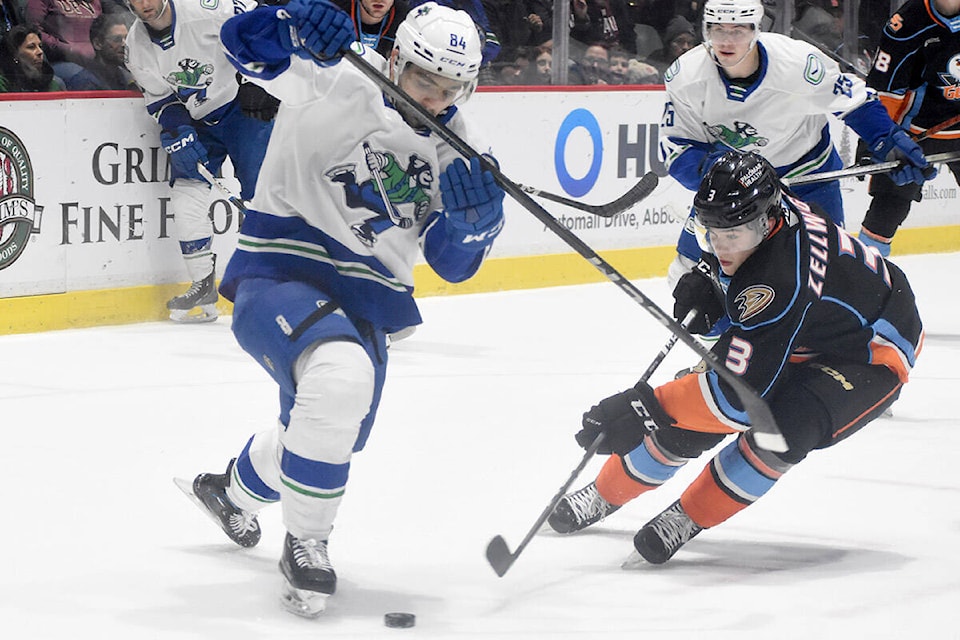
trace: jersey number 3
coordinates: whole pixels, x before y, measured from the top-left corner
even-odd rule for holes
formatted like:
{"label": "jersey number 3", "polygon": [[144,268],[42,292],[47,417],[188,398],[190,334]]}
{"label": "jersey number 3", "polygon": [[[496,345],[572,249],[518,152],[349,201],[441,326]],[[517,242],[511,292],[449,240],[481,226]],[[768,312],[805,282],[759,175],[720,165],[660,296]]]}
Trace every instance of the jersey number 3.
{"label": "jersey number 3", "polygon": [[753,348],[751,343],[739,337],[733,337],[729,346],[725,364],[735,375],[743,375],[748,368],[750,359],[752,355]]}

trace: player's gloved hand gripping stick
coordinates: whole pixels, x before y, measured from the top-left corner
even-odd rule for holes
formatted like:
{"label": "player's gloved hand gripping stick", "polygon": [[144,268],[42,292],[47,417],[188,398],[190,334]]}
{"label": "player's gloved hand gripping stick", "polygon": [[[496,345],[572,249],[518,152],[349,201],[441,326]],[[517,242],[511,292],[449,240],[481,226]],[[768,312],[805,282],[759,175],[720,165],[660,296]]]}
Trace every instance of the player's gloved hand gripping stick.
{"label": "player's gloved hand gripping stick", "polygon": [[208,159],[205,147],[199,140],[196,130],[191,125],[182,125],[172,130],[162,130],[160,137],[162,146],[169,156],[172,165],[178,176],[188,179],[202,179],[196,166],[205,164]]}

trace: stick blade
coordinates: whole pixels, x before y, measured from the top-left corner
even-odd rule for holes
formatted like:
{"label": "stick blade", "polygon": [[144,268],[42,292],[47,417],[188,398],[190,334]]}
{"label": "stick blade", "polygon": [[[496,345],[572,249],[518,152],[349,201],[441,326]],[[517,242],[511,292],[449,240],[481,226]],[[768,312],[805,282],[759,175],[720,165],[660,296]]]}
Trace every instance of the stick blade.
{"label": "stick blade", "polygon": [[498,577],[503,577],[517,558],[509,549],[505,540],[502,536],[498,535],[491,539],[486,548],[486,558]]}
{"label": "stick blade", "polygon": [[599,216],[604,217],[611,217],[628,209],[648,197],[657,187],[659,183],[659,177],[653,172],[647,172],[630,190],[620,197],[610,203],[596,207],[594,213]]}

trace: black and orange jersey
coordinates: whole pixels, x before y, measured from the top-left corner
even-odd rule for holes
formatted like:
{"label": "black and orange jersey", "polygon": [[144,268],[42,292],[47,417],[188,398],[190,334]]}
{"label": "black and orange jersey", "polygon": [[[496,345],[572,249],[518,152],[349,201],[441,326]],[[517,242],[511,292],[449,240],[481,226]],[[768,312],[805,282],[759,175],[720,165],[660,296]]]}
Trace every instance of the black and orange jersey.
{"label": "black and orange jersey", "polygon": [[[934,8],[932,0],[907,0],[886,23],[867,81],[868,86],[876,90],[894,121],[915,134],[919,134],[960,114],[960,17],[946,18]],[[947,139],[960,139],[960,122],[929,137]]]}
{"label": "black and orange jersey", "polygon": [[[910,285],[900,269],[804,203],[786,197],[790,212],[732,276],[720,276],[731,326],[722,334],[712,349],[717,358],[765,398],[775,394],[780,385],[789,384],[789,363],[828,355],[832,361],[845,361],[887,366],[905,383],[922,345],[922,325]],[[750,422],[732,388],[711,370],[683,377],[655,389],[659,401],[680,427],[697,431],[718,432],[744,431]]]}

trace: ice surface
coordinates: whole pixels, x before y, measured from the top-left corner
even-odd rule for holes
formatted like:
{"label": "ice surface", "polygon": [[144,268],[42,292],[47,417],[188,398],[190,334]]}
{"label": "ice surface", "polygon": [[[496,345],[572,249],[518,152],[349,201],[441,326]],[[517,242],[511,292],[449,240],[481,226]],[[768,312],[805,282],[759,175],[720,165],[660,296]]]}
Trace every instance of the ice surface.
{"label": "ice surface", "polygon": [[[582,456],[572,437],[585,408],[634,382],[669,336],[645,311],[610,283],[543,290],[422,299],[425,326],[391,349],[391,368],[377,425],[366,450],[357,455],[330,549],[341,582],[322,619],[307,621],[280,610],[277,563],[284,534],[278,506],[262,512],[263,540],[255,549],[238,549],[176,489],[170,478],[223,469],[252,433],[275,424],[276,390],[264,372],[236,346],[226,317],[211,325],[188,326],[160,323],[0,337],[2,519],[0,523],[0,631],[5,638],[200,639],[395,638],[960,638],[960,481],[952,470],[960,451],[960,431],[956,418],[960,332],[956,278],[960,254],[900,257],[918,292],[927,330],[927,345],[891,419],[879,420],[844,444],[815,454],[784,477],[768,496],[724,525],[702,533],[665,566],[622,571],[635,530],[675,499],[703,465],[697,461],[661,489],[634,501],[604,522],[576,536],[537,535],[504,578],[497,578],[483,557],[486,543],[499,533],[514,547]],[[661,381],[696,359],[679,344],[652,380]],[[394,611],[416,613],[416,628],[385,629],[382,615]],[[668,297],[662,278],[637,283],[662,304]],[[592,479],[603,459],[594,459],[574,488]]]}

